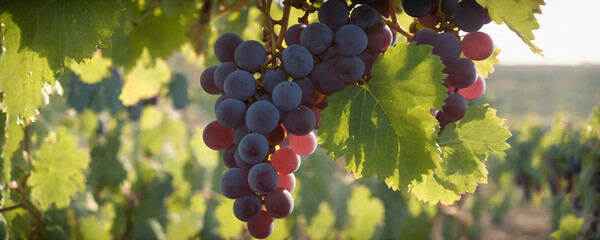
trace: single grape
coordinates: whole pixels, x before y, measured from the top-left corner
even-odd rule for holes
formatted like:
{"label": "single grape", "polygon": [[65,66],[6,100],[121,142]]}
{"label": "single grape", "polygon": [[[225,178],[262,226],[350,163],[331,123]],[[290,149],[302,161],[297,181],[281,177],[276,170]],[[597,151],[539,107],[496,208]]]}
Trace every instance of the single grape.
{"label": "single grape", "polygon": [[418,19],[418,22],[426,28],[432,29],[436,27],[440,22],[440,21],[437,17],[437,13],[433,12],[431,12]]}
{"label": "single grape", "polygon": [[448,63],[446,67],[442,72],[448,74],[445,80],[447,83],[456,88],[465,88],[470,86],[476,81],[477,77],[477,71],[476,67],[472,61],[468,59],[464,58],[458,58]]}
{"label": "single grape", "polygon": [[284,127],[286,128],[287,132],[295,135],[302,136],[308,134],[313,130],[316,123],[315,115],[310,109],[305,106],[300,106],[294,110],[287,113],[284,119]]}
{"label": "single grape", "polygon": [[217,66],[212,66],[207,68],[203,71],[203,72],[200,77],[200,84],[204,91],[212,95],[223,94],[223,91],[216,86],[215,84],[214,77],[214,73],[217,68]]}
{"label": "single grape", "polygon": [[365,65],[365,76],[370,79],[371,77],[371,70],[377,58],[379,57],[380,53],[376,52],[365,51],[358,55],[361,59]]}
{"label": "single grape", "polygon": [[277,189],[271,192],[265,196],[265,206],[268,212],[272,217],[281,219],[286,217],[290,215],[294,207],[294,203],[293,198],[289,192],[285,189],[281,188],[277,188]]}
{"label": "single grape", "polygon": [[437,35],[434,42],[434,48],[432,53],[440,57],[444,64],[446,64],[453,60],[454,60],[460,57],[461,49],[461,43],[459,38],[453,34],[449,32],[445,32]]}
{"label": "single grape", "polygon": [[242,101],[246,101],[256,93],[256,81],[253,76],[253,75],[246,71],[238,70],[228,75],[224,83],[224,89],[225,95],[229,98],[234,98]]}
{"label": "single grape", "polygon": [[244,162],[251,164],[256,164],[262,161],[267,156],[269,148],[268,142],[265,136],[261,134],[255,133],[250,133],[242,138],[238,147],[238,151],[240,156]]}
{"label": "single grape", "polygon": [[318,16],[319,22],[323,23],[328,26],[333,30],[336,30],[348,22],[349,14],[349,10],[346,1],[342,0],[329,0],[324,2],[318,10]]}
{"label": "single grape", "polygon": [[226,99],[221,103],[220,103],[215,113],[218,123],[227,128],[234,128],[240,126],[244,123],[244,117],[246,114],[246,105],[242,101],[235,99]]}
{"label": "single grape", "polygon": [[391,17],[390,16],[390,10],[389,5],[390,7],[389,1],[391,0],[376,0],[371,3],[370,2],[370,6],[374,7],[381,15],[387,18]]}
{"label": "single grape", "polygon": [[221,125],[215,120],[207,125],[203,132],[203,140],[206,145],[210,148],[214,150],[222,150],[226,148],[233,143],[233,133],[232,129],[226,128]]}
{"label": "single grape", "polygon": [[381,21],[380,20],[368,34],[367,37],[368,40],[367,49],[369,51],[381,53],[385,52],[391,45],[393,39],[393,35],[391,30],[386,24]]}
{"label": "single grape", "polygon": [[301,103],[308,103],[311,99],[314,94],[315,87],[314,86],[311,79],[309,78],[302,78],[300,79],[294,79],[293,83],[294,81],[301,88],[302,92],[302,96]]}
{"label": "single grape", "polygon": [[221,103],[226,99],[228,98],[224,95],[220,95],[222,96],[219,96],[215,102],[214,107],[214,112],[216,112],[216,110],[220,104]]}
{"label": "single grape", "polygon": [[282,61],[284,69],[288,74],[294,78],[300,78],[308,76],[312,70],[314,66],[314,61],[312,56],[310,52],[306,48],[301,45],[295,45],[288,46],[283,52],[282,55]]}
{"label": "single grape", "polygon": [[482,96],[485,91],[486,87],[486,83],[482,76],[478,75],[477,79],[474,84],[466,88],[463,88],[459,89],[457,93],[464,97],[466,101],[467,100],[473,100],[477,99]]}
{"label": "single grape", "polygon": [[341,53],[347,56],[354,56],[359,54],[365,50],[368,43],[368,39],[366,34],[364,30],[357,26],[353,24],[346,24],[337,30],[334,35],[334,39],[337,47]]}
{"label": "single grape", "polygon": [[253,220],[259,217],[259,216],[262,211],[262,202],[261,198],[256,195],[252,194],[248,194],[236,199],[233,206],[233,211],[235,216],[240,220],[244,222],[248,222]]}
{"label": "single grape", "polygon": [[465,116],[467,108],[467,104],[465,99],[459,94],[452,94],[445,100],[445,104],[442,108],[442,110],[438,115],[442,113],[448,117],[447,119],[449,122],[453,122],[457,121],[461,119]]}
{"label": "single grape", "polygon": [[258,133],[267,134],[274,130],[278,125],[280,120],[280,116],[279,112],[275,106],[271,103],[267,101],[257,101],[252,104],[248,109],[245,115],[246,126],[252,131]]}
{"label": "single grape", "polygon": [[282,142],[285,137],[285,132],[283,128],[279,123],[277,126],[272,132],[267,135],[266,136],[270,146],[274,146],[278,145]]}
{"label": "single grape", "polygon": [[431,11],[433,4],[434,0],[402,0],[402,6],[406,14],[410,16],[415,18],[419,18],[424,16]]}
{"label": "single grape", "polygon": [[275,167],[275,168],[279,174],[287,174],[292,173],[299,169],[301,162],[300,156],[294,153],[291,149],[287,148],[280,148],[271,155],[271,165]]}
{"label": "single grape", "polygon": [[473,60],[484,60],[490,57],[493,53],[495,48],[494,43],[492,39],[488,34],[481,32],[471,32],[464,36],[462,43],[462,50],[466,58]]}
{"label": "single grape", "polygon": [[361,58],[357,56],[348,57],[346,56],[337,56],[334,61],[334,66],[337,74],[340,79],[347,83],[352,83],[358,80],[364,75],[365,71],[365,65]]}
{"label": "single grape", "polygon": [[287,190],[287,191],[291,193],[295,188],[296,184],[296,180],[294,174],[292,173],[288,174],[279,174],[278,180],[278,184],[277,188],[283,188]]}
{"label": "single grape", "polygon": [[267,57],[265,48],[260,42],[253,40],[249,40],[243,42],[236,48],[234,56],[235,62],[240,68],[249,72],[258,72],[261,68],[262,64],[266,61]]}
{"label": "single grape", "polygon": [[268,70],[266,71],[264,77],[263,75],[264,86],[264,90],[268,93],[272,93],[272,92],[275,87],[275,86],[281,82],[287,81],[287,78],[284,71],[282,69],[276,68],[278,69],[274,69]]}
{"label": "single grape", "polygon": [[297,108],[302,100],[302,90],[299,85],[294,82],[289,81],[285,81],[278,84],[274,89],[272,95],[272,99],[275,106],[279,109],[283,111],[289,111]]}
{"label": "single grape", "polygon": [[326,95],[330,95],[334,93],[342,90],[345,84],[343,80],[338,77],[333,65],[327,62],[323,62],[316,65],[311,73],[310,77],[316,89],[321,93]]}
{"label": "single grape", "polygon": [[301,136],[293,135],[289,135],[289,141],[290,149],[295,153],[301,156],[307,156],[313,153],[316,149],[318,144],[317,145],[317,140],[316,135],[312,132],[309,133],[309,134]]}
{"label": "single grape", "polygon": [[332,44],[333,40],[333,36],[334,34],[330,27],[322,23],[312,23],[307,26],[302,32],[300,39],[301,45],[307,48],[312,54],[316,55],[322,53]]}
{"label": "single grape", "polygon": [[442,11],[448,15],[449,16],[451,16],[453,12],[454,9],[458,3],[458,0],[442,0]]}
{"label": "single grape", "polygon": [[235,162],[238,167],[244,169],[244,170],[248,170],[253,166],[256,164],[251,164],[244,161],[242,157],[240,156],[240,152],[236,150],[235,154],[234,155]]}
{"label": "single grape", "polygon": [[306,25],[302,24],[298,23],[300,24],[295,24],[289,27],[286,31],[285,38],[285,42],[287,46],[290,46],[294,44],[301,44],[301,35],[303,31],[306,27]]}
{"label": "single grape", "polygon": [[259,216],[259,217],[247,223],[248,230],[252,237],[259,239],[263,239],[266,238],[273,232],[274,228],[274,218],[266,211],[262,211]]}
{"label": "single grape", "polygon": [[480,5],[474,0],[461,0],[455,7],[453,11],[452,16],[454,22],[459,29],[468,32],[475,32],[479,30],[484,24],[486,20],[485,17],[485,13],[487,10]]}
{"label": "single grape", "polygon": [[220,62],[227,62],[234,61],[234,55],[236,48],[244,41],[241,37],[234,33],[225,33],[219,37],[215,43],[214,48],[215,55]]}
{"label": "single grape", "polygon": [[368,31],[372,29],[379,22],[381,22],[378,11],[374,8],[368,5],[360,5],[355,7],[351,14],[350,18],[350,22],[362,28],[363,30]]}
{"label": "single grape", "polygon": [[418,46],[419,45],[423,44],[433,46],[435,42],[437,37],[437,33],[429,29],[422,29],[414,34],[412,41],[416,42]]}
{"label": "single grape", "polygon": [[251,189],[258,194],[265,195],[275,190],[278,184],[278,175],[276,169],[272,165],[265,163],[260,163],[253,166],[250,170],[248,174],[248,182]]}
{"label": "single grape", "polygon": [[251,132],[248,128],[246,124],[243,124],[243,125],[234,129],[233,134],[233,139],[235,144],[238,145],[242,138]]}
{"label": "single grape", "polygon": [[226,171],[222,176],[219,184],[221,192],[224,196],[231,199],[235,199],[250,193],[250,190],[248,180],[248,175],[244,169],[238,168],[231,168]]}
{"label": "single grape", "polygon": [[235,153],[237,150],[237,145],[233,144],[230,145],[230,146],[226,148],[223,152],[223,161],[226,167],[230,169],[233,168],[239,168],[236,163],[235,160]]}
{"label": "single grape", "polygon": [[237,65],[233,62],[225,62],[220,65],[217,68],[214,72],[214,81],[217,88],[221,90],[224,90],[224,82],[228,75],[237,70]]}

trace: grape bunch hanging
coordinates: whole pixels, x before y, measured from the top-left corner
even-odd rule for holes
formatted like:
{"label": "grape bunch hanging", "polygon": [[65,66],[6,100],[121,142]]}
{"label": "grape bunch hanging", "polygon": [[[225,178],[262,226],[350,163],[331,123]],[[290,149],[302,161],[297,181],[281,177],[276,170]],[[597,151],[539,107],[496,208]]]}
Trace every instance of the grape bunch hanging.
{"label": "grape bunch hanging", "polygon": [[[443,72],[447,74],[444,84],[448,89],[448,96],[441,111],[432,110],[432,114],[436,116],[442,128],[449,123],[458,121],[465,116],[467,108],[467,100],[474,100],[480,97],[484,93],[486,86],[484,78],[479,74],[473,61],[485,60],[491,56],[496,48],[490,36],[483,32],[479,32],[482,26],[492,21],[488,11],[474,0],[416,0],[403,0],[402,5],[405,12],[412,17],[418,18],[411,27],[411,31],[415,32],[412,40],[418,45],[423,44],[433,46],[433,54],[439,56],[445,66]],[[460,31],[467,32],[461,39]]]}
{"label": "grape bunch hanging", "polygon": [[285,218],[291,214],[294,204],[291,194],[295,186],[294,172],[301,166],[301,156],[311,155],[317,147],[317,140],[313,130],[317,127],[321,110],[327,106],[326,96],[342,90],[345,85],[366,81],[375,59],[391,45],[393,38],[392,30],[380,19],[378,11],[369,5],[357,5],[352,8],[344,0],[331,0],[323,3],[318,11],[319,22],[306,25],[301,23],[290,26],[286,31],[284,39],[287,46],[283,51],[269,54],[260,42],[252,40],[245,41],[234,33],[223,34],[216,40],[214,52],[221,65],[208,67],[200,76],[201,87],[209,94],[221,95],[217,100],[214,108],[217,120],[207,125],[203,134],[204,143],[213,150],[223,150],[223,162],[229,169],[221,176],[220,189],[225,198],[235,199],[233,212],[238,219],[247,223],[249,233],[255,238],[266,238],[274,230],[274,218]]}

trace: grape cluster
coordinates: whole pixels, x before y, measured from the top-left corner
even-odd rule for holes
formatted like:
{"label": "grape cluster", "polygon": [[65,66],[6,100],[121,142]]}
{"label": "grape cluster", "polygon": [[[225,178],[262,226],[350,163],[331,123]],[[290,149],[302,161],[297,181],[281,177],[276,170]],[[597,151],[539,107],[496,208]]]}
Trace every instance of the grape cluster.
{"label": "grape cluster", "polygon": [[274,230],[274,218],[285,218],[291,214],[294,204],[291,194],[295,186],[294,172],[301,166],[301,156],[311,155],[317,147],[317,140],[313,130],[317,127],[321,110],[328,105],[325,97],[339,91],[347,84],[355,84],[362,79],[367,80],[371,68],[378,55],[386,51],[393,39],[391,30],[380,20],[378,11],[368,5],[359,5],[352,9],[344,0],[330,0],[321,5],[318,14],[320,23],[291,25],[287,30],[284,37],[287,47],[276,53],[268,53],[261,43],[253,40],[245,41],[235,33],[226,33],[219,37],[215,44],[215,55],[222,64],[205,69],[200,78],[201,87],[209,94],[220,95],[215,104],[216,120],[207,125],[203,134],[204,143],[213,150],[223,150],[223,160],[228,169],[220,179],[220,190],[225,197],[235,199],[233,211],[238,219],[247,223],[248,230],[253,237],[265,238]]}
{"label": "grape cluster", "polygon": [[[403,0],[402,5],[405,12],[418,20],[410,27],[414,34],[411,40],[418,45],[423,44],[433,46],[433,54],[439,56],[445,66],[443,72],[447,74],[444,85],[448,88],[448,96],[441,111],[432,110],[432,114],[436,116],[442,128],[449,123],[462,119],[466,115],[467,100],[474,100],[478,98],[484,93],[486,86],[485,79],[479,74],[473,61],[485,60],[493,54],[495,47],[493,41],[490,36],[483,32],[479,32],[482,26],[491,22],[488,11],[474,0],[415,0]],[[460,31],[467,32],[462,37]]]}

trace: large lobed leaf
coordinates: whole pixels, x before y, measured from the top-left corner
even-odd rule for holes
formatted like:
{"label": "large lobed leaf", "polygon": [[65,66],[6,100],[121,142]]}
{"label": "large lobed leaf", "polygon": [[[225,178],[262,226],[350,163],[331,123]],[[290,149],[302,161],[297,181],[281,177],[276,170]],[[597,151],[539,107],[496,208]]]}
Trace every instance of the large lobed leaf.
{"label": "large lobed leaf", "polygon": [[329,97],[329,105],[322,113],[319,133],[321,146],[327,149],[329,155],[334,158],[345,157],[348,171],[353,171],[356,177],[368,177],[375,175],[396,190],[402,188],[415,179],[420,179],[422,175],[433,169],[440,160],[440,150],[435,140],[439,122],[429,113],[431,108],[441,108],[447,89],[442,85],[444,76],[442,63],[438,57],[431,54],[430,46],[401,43],[387,51],[385,55],[377,60],[372,71],[372,79],[368,84],[348,86],[343,90]]}
{"label": "large lobed leaf", "polygon": [[540,26],[533,13],[541,13],[540,5],[545,5],[544,0],[479,0],[482,6],[487,8],[492,19],[492,20],[498,24],[504,23],[522,39],[530,48],[533,52],[543,56],[543,51],[532,42],[535,38],[532,31],[540,28]]}
{"label": "large lobed leaf", "polygon": [[60,129],[56,135],[56,140],[51,140],[50,143],[42,145],[36,155],[33,164],[34,168],[27,183],[32,188],[31,192],[31,196],[34,201],[39,203],[40,208],[47,209],[53,204],[58,208],[69,207],[71,197],[75,195],[76,193],[85,189],[83,170],[87,168],[90,161],[90,156],[86,151],[78,148],[76,138],[68,133],[65,129]]}
{"label": "large lobed leaf", "polygon": [[487,183],[487,171],[484,164],[489,154],[494,152],[499,153],[511,147],[505,142],[511,135],[507,128],[503,124],[505,120],[498,118],[495,110],[485,106],[468,107],[467,115],[455,125],[451,124],[447,125],[441,134],[439,142],[442,149],[444,161],[439,164],[422,179],[413,181],[410,186],[411,193],[418,199],[433,204],[440,202],[444,204],[450,204],[459,199],[462,193],[473,192],[479,183]]}

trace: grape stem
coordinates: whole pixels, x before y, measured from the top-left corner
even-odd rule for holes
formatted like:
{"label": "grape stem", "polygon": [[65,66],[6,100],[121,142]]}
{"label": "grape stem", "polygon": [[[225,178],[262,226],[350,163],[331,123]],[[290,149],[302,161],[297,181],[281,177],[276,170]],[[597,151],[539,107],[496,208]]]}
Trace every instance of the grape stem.
{"label": "grape stem", "polygon": [[412,35],[402,27],[399,23],[396,11],[395,1],[391,0],[388,1],[389,5],[390,13],[390,18],[386,18],[382,16],[382,18],[389,27],[397,32],[401,33],[403,35],[408,39],[412,39]]}

